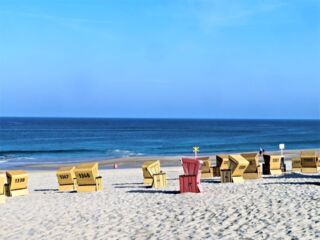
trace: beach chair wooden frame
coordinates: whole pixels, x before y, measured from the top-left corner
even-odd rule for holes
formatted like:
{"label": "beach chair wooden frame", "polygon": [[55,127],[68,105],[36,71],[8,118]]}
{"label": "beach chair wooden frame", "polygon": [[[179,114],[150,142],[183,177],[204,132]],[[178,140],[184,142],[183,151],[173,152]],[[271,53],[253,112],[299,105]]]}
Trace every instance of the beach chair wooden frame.
{"label": "beach chair wooden frame", "polygon": [[6,195],[10,197],[14,197],[19,196],[26,195],[29,193],[28,190],[28,174],[26,171],[20,170],[11,170],[6,172],[7,180],[7,184],[5,185]]}
{"label": "beach chair wooden frame", "polygon": [[203,164],[201,168],[201,179],[208,179],[213,178],[213,168],[211,166],[211,161],[210,157],[198,157],[199,160],[203,161]]}
{"label": "beach chair wooden frame", "polygon": [[300,155],[301,161],[301,172],[304,173],[315,173],[319,172],[320,168],[320,164],[318,155],[317,155],[316,151],[301,151]]}
{"label": "beach chair wooden frame", "polygon": [[103,190],[102,179],[98,172],[98,162],[95,162],[91,163],[83,163],[76,166],[74,171],[75,171],[76,178],[77,182],[77,192],[92,192],[99,191]]}
{"label": "beach chair wooden frame", "polygon": [[231,154],[233,155],[229,155],[229,160],[231,173],[232,181],[235,183],[243,183],[244,181],[244,177],[243,179],[244,173],[249,165],[249,162],[243,157],[239,154]]}
{"label": "beach chair wooden frame", "polygon": [[249,164],[244,173],[243,176],[244,179],[256,179],[260,178],[262,174],[261,167],[259,163],[259,157],[257,153],[242,153],[241,156],[245,158],[249,163]]}
{"label": "beach chair wooden frame", "polygon": [[188,192],[200,193],[204,191],[203,190],[201,183],[201,167],[203,163],[203,161],[198,159],[199,158],[181,158],[182,165],[184,173],[184,175],[179,175],[180,191],[181,193]]}
{"label": "beach chair wooden frame", "polygon": [[77,188],[77,182],[75,172],[75,166],[69,166],[65,167],[62,167],[57,170],[56,174],[58,181],[58,187],[59,191],[75,191]]}
{"label": "beach chair wooden frame", "polygon": [[302,166],[301,165],[301,158],[299,157],[295,157],[291,159],[292,163],[292,172],[296,172],[300,173],[301,171]]}
{"label": "beach chair wooden frame", "polygon": [[5,185],[6,177],[4,173],[0,173],[0,204],[5,203]]}
{"label": "beach chair wooden frame", "polygon": [[263,169],[263,174],[268,175],[279,175],[283,174],[283,171],[281,169],[281,165],[282,157],[281,155],[265,154],[263,156],[264,160]]}

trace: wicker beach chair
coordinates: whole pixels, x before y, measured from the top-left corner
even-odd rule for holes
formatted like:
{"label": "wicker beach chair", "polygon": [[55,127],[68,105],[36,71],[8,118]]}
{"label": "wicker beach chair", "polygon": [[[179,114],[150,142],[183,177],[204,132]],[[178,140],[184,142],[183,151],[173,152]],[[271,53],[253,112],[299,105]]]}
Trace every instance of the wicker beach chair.
{"label": "wicker beach chair", "polygon": [[73,166],[69,166],[67,167],[62,167],[58,169],[56,175],[58,180],[59,190],[60,191],[75,191],[77,188],[77,182],[75,172],[75,167]]}
{"label": "wicker beach chair", "polygon": [[6,178],[4,173],[0,173],[0,204],[3,203],[5,203],[5,184]]}
{"label": "wicker beach chair", "polygon": [[5,186],[6,191],[6,195],[12,197],[24,195],[27,195],[28,193],[28,175],[26,171],[20,170],[11,170],[6,172],[7,179],[7,183]]}
{"label": "wicker beach chair", "polygon": [[203,164],[201,168],[201,179],[208,179],[213,177],[213,168],[211,166],[211,162],[210,157],[200,157],[196,158],[203,161]]}
{"label": "wicker beach chair", "polygon": [[203,163],[203,161],[198,159],[190,158],[182,158],[181,160],[183,168],[184,174],[179,176],[180,190],[181,193],[188,192],[198,193],[203,192],[203,189],[200,180],[201,182],[201,167]]}
{"label": "wicker beach chair", "polygon": [[147,161],[143,163],[142,167],[144,182],[144,184],[149,185],[152,187],[157,188],[159,188],[166,187],[167,183],[166,173],[162,172],[160,168],[160,161],[158,160],[154,160],[156,161]]}
{"label": "wicker beach chair", "polygon": [[319,155],[318,157],[316,151],[301,151],[300,157],[301,159],[301,172],[304,173],[317,173],[320,169]]}
{"label": "wicker beach chair", "polygon": [[232,182],[237,183],[242,183],[244,182],[244,178],[243,178],[245,170],[246,170],[249,165],[249,163],[245,158],[238,154],[231,154],[233,155],[229,155],[229,160],[231,175]]}
{"label": "wicker beach chair", "polygon": [[92,163],[83,163],[76,166],[74,171],[76,176],[77,186],[77,192],[89,192],[100,191],[103,189],[102,182],[102,178],[103,177],[99,176],[98,169],[98,165],[97,161]]}
{"label": "wicker beach chair", "polygon": [[245,158],[249,163],[249,165],[246,169],[243,175],[243,178],[246,179],[257,179],[261,177],[262,173],[261,167],[259,163],[259,157],[257,153],[242,153],[241,156]]}
{"label": "wicker beach chair", "polygon": [[229,158],[227,154],[219,154],[221,155],[216,155],[216,167],[218,168],[217,171],[219,174],[220,177],[221,175],[221,170],[226,170],[230,169]]}
{"label": "wicker beach chair", "polygon": [[280,155],[276,155],[264,154],[263,156],[264,160],[263,169],[263,174],[266,175],[281,175],[283,172],[281,168],[281,162],[283,157]]}

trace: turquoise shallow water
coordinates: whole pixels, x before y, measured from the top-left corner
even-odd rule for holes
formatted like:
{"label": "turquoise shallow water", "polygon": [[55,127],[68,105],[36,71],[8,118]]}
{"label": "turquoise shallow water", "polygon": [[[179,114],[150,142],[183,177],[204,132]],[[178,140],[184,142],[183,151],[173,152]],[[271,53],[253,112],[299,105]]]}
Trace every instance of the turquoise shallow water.
{"label": "turquoise shallow water", "polygon": [[278,150],[278,143],[285,143],[287,149],[313,148],[320,148],[320,120],[207,120],[175,119],[93,119],[51,118],[0,118],[0,168],[16,167],[27,163],[36,163],[76,161],[86,160],[90,158],[103,159],[130,156],[155,155],[181,155],[191,153],[194,145],[200,146],[201,154],[210,154],[222,152],[233,152],[256,151],[261,147],[267,150]]}

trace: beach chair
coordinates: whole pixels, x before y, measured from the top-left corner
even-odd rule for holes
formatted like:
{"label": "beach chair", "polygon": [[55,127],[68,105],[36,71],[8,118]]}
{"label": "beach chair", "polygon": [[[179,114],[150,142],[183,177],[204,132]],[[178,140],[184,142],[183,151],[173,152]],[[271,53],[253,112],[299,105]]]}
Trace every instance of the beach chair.
{"label": "beach chair", "polygon": [[6,178],[4,173],[0,173],[0,204],[3,203],[5,203],[5,184]]}
{"label": "beach chair", "polygon": [[76,190],[77,182],[75,172],[75,168],[74,166],[71,166],[67,167],[62,167],[58,169],[56,175],[58,180],[59,188],[58,186],[59,191],[74,191]]}
{"label": "beach chair", "polygon": [[159,160],[155,160],[153,161],[147,161],[143,163],[142,168],[144,180],[144,184],[149,185],[150,185],[155,188],[161,188],[166,186],[167,184],[166,173],[162,172],[160,168],[160,162]]}
{"label": "beach chair", "polygon": [[7,183],[5,186],[6,195],[12,197],[26,195],[28,194],[28,175],[26,171],[20,170],[11,170],[6,172],[7,179]]}
{"label": "beach chair", "polygon": [[245,158],[249,163],[249,165],[246,169],[243,175],[243,178],[246,179],[257,179],[261,177],[262,171],[259,162],[259,157],[257,153],[242,153],[241,156]]}
{"label": "beach chair", "polygon": [[180,190],[181,193],[188,192],[198,193],[203,192],[203,189],[200,180],[201,182],[201,167],[203,163],[203,161],[198,159],[190,158],[182,158],[181,160],[183,168],[184,174],[179,176]]}
{"label": "beach chair", "polygon": [[102,178],[103,177],[99,176],[98,169],[98,162],[95,162],[91,163],[83,163],[76,166],[74,171],[75,173],[77,184],[77,192],[89,192],[100,191],[103,189],[102,182]]}
{"label": "beach chair", "polygon": [[142,167],[144,182],[144,184],[149,185],[150,185],[155,188],[161,188],[166,186],[167,184],[167,182],[166,173],[162,172],[160,169],[160,161],[158,160],[154,160],[156,161],[147,161],[143,163]]}
{"label": "beach chair", "polygon": [[276,155],[264,154],[263,156],[264,160],[263,169],[263,174],[268,175],[280,175],[284,172],[281,169],[281,162],[283,157],[280,155]]}
{"label": "beach chair", "polygon": [[243,179],[244,173],[249,165],[249,163],[245,158],[238,154],[232,154],[234,155],[229,155],[229,161],[231,173],[232,182],[237,183],[243,183],[244,181],[244,177]]}
{"label": "beach chair", "polygon": [[221,155],[216,155],[216,162],[217,172],[219,172],[219,176],[221,176],[221,171],[224,170],[229,170],[230,168],[229,162],[229,158],[227,154],[219,154]]}
{"label": "beach chair", "polygon": [[317,173],[320,169],[320,164],[316,151],[301,151],[300,155],[301,161],[301,172],[304,173]]}
{"label": "beach chair", "polygon": [[292,172],[301,172],[301,158],[299,157],[296,157],[292,158]]}
{"label": "beach chair", "polygon": [[201,168],[201,179],[208,179],[213,177],[213,170],[211,166],[211,162],[210,157],[200,157],[196,158],[203,161],[203,164]]}

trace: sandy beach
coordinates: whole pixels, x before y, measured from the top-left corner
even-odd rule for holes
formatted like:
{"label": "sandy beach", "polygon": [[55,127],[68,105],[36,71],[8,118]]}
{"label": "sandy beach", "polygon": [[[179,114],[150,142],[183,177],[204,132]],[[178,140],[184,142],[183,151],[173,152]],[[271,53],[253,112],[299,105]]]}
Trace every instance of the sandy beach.
{"label": "sandy beach", "polygon": [[[219,177],[202,181],[204,193],[198,194],[189,193],[185,194],[179,194],[179,184],[178,177],[182,172],[182,167],[162,167],[168,176],[168,186],[163,190],[147,188],[142,184],[143,178],[141,168],[116,169],[105,169],[100,171],[103,181],[104,190],[96,193],[74,193],[66,192],[62,193],[57,191],[57,182],[54,170],[36,171],[29,171],[30,178],[29,187],[30,195],[13,198],[6,198],[6,203],[0,205],[1,219],[0,239],[191,239],[305,239],[318,239],[320,235],[320,174],[306,175],[294,173],[287,173],[280,177],[264,176],[263,179],[247,181],[243,184],[221,183]],[[286,162],[290,171],[290,162]]]}

